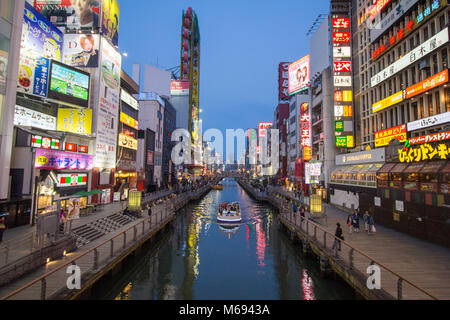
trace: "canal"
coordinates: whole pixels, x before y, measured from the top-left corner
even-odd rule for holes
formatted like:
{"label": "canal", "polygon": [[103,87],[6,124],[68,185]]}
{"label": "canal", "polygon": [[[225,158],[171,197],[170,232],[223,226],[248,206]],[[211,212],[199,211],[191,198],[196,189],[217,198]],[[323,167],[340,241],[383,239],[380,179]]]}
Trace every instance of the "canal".
{"label": "canal", "polygon": [[[145,300],[188,299],[212,300],[221,299],[246,300],[250,299],[261,300],[273,299],[294,300],[354,299],[353,290],[339,280],[321,278],[318,262],[304,257],[298,244],[293,244],[278,227],[276,216],[276,210],[269,205],[255,201],[232,179],[228,178],[221,183],[225,186],[222,192],[213,190],[201,200],[190,204],[179,213],[172,229],[141,254],[125,265],[123,269],[111,279],[102,282],[93,290],[91,299],[112,300]],[[243,220],[242,224],[232,229],[224,228],[216,223],[217,210],[219,203],[226,201],[240,201]]]}

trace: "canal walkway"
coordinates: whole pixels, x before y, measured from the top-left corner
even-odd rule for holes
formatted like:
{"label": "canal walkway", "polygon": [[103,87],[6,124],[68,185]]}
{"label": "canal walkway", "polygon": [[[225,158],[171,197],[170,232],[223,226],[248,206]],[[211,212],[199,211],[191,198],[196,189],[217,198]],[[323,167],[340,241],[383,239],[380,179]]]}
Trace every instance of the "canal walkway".
{"label": "canal walkway", "polygon": [[[0,300],[6,299],[21,300],[56,299],[75,298],[81,293],[87,290],[102,276],[120,266],[121,262],[131,254],[139,251],[141,246],[161,231],[165,229],[168,223],[174,219],[177,210],[185,206],[189,201],[198,199],[211,189],[208,185],[194,191],[189,191],[178,195],[152,208],[151,220],[145,212],[143,217],[116,230],[92,242],[56,261],[52,261],[41,267],[0,288]],[[70,275],[66,272],[71,264],[79,267],[81,272],[81,290],[68,290],[67,285],[67,280]],[[113,214],[115,210],[122,211],[123,204],[116,203],[111,205],[94,217],[86,217],[78,221],[72,228],[87,224],[106,216]],[[172,192],[163,192],[143,199],[142,204],[153,201],[166,196]]]}
{"label": "canal walkway", "polygon": [[[369,235],[364,231],[364,222],[360,224],[362,230],[358,233],[350,233],[346,223],[348,213],[329,205],[325,205],[326,211],[326,219],[321,219],[321,224],[308,220],[308,227],[305,220],[301,225],[300,217],[292,214],[292,204],[285,202],[286,190],[279,188],[272,189],[270,194],[259,193],[246,183],[241,181],[247,191],[254,194],[262,200],[265,196],[267,201],[271,202],[281,209],[280,219],[293,233],[299,233],[299,238],[305,240],[316,249],[317,253],[328,256],[330,262],[336,269],[343,268],[342,272],[348,277],[347,282],[359,279],[359,284],[351,283],[352,287],[359,286],[361,290],[366,289],[367,269],[373,261],[381,266],[381,288],[379,298],[386,294],[396,300],[399,296],[403,299],[429,299],[433,297],[444,300],[450,299],[450,249],[424,241],[382,226],[376,225],[377,233]],[[332,250],[331,247],[334,241],[334,234],[338,221],[344,232],[345,241],[342,241],[342,251]],[[421,291],[420,288],[429,293],[432,297]],[[295,198],[291,192],[289,198]],[[350,277],[351,272],[355,275]]]}

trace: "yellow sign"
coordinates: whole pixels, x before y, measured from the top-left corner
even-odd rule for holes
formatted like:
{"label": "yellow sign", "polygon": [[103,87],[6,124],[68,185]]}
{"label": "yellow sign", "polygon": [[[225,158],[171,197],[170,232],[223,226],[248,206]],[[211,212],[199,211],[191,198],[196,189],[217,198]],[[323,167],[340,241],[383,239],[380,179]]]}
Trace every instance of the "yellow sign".
{"label": "yellow sign", "polygon": [[139,210],[141,206],[141,192],[139,191],[130,191],[129,196],[129,200],[128,204],[130,209],[133,210]]}
{"label": "yellow sign", "polygon": [[120,7],[117,0],[102,0],[102,24],[101,28],[104,35],[109,38],[114,46],[118,45],[119,20],[120,12]]}
{"label": "yellow sign", "polygon": [[138,141],[135,139],[130,137],[123,134],[119,134],[119,146],[130,149],[135,150],[139,149],[138,148]]}
{"label": "yellow sign", "polygon": [[442,143],[435,147],[429,144],[423,144],[417,147],[411,147],[407,148],[405,147],[398,150],[400,162],[405,163],[419,162],[429,160],[446,160],[450,158],[450,148],[446,144]]}
{"label": "yellow sign", "polygon": [[379,101],[372,105],[372,112],[375,113],[380,111],[391,106],[401,102],[402,100],[403,102],[403,91],[400,91],[390,96],[380,101]]}
{"label": "yellow sign", "polygon": [[122,112],[120,114],[120,121],[128,126],[129,126],[137,130],[139,129],[138,125],[138,121],[134,119]]}
{"label": "yellow sign", "polygon": [[91,134],[92,130],[92,109],[73,109],[60,108],[58,111],[57,126],[57,130],[60,131],[69,132],[79,134]]}
{"label": "yellow sign", "polygon": [[48,163],[48,158],[44,156],[40,156],[36,158],[36,163],[40,165],[44,165]]}

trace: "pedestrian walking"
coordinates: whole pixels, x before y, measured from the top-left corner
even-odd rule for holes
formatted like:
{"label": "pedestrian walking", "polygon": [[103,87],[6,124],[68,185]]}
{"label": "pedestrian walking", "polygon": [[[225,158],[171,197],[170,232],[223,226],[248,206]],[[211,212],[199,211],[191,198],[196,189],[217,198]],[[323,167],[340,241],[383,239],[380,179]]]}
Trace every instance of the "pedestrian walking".
{"label": "pedestrian walking", "polygon": [[341,251],[341,241],[339,240],[344,240],[343,233],[343,231],[341,227],[340,223],[335,224],[337,225],[335,233],[335,237],[336,237],[333,244],[332,249],[333,250],[336,246],[338,247],[338,251]]}
{"label": "pedestrian walking", "polygon": [[353,222],[353,215],[349,214],[347,220],[347,225],[349,228],[349,234],[352,234]]}
{"label": "pedestrian walking", "polygon": [[298,213],[297,212],[297,208],[298,210],[297,205],[294,201],[293,203],[293,209],[292,209],[294,214]]}
{"label": "pedestrian walking", "polygon": [[368,224],[368,235],[372,234],[370,233],[375,233],[376,231],[374,219],[373,215],[369,213]]}
{"label": "pedestrian walking", "polygon": [[360,219],[357,211],[355,209],[355,212],[352,219],[353,219],[352,222],[353,228],[355,231],[355,232],[359,233],[360,229],[359,224]]}
{"label": "pedestrian walking", "polygon": [[148,215],[148,222],[151,223],[151,218],[152,212],[151,205],[149,204],[147,205],[148,211],[147,209]]}
{"label": "pedestrian walking", "polygon": [[64,228],[66,221],[66,214],[64,208],[61,208],[59,219],[60,223],[59,228],[60,232],[64,232]]}
{"label": "pedestrian walking", "polygon": [[1,218],[0,216],[0,243],[2,242],[3,234],[6,230],[8,228],[6,216],[2,216]]}
{"label": "pedestrian walking", "polygon": [[369,215],[367,210],[366,210],[363,216],[363,218],[365,226],[365,230],[367,233],[369,226],[369,222],[368,224],[369,219]]}

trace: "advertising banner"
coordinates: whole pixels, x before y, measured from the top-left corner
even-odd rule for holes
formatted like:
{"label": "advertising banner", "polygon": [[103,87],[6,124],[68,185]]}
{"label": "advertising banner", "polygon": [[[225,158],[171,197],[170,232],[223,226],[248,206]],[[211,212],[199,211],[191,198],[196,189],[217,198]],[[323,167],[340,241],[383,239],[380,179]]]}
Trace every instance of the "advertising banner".
{"label": "advertising banner", "polygon": [[136,110],[139,110],[139,104],[138,100],[137,100],[126,91],[122,89],[121,92],[121,101],[125,103],[129,106]]}
{"label": "advertising banner", "polygon": [[18,92],[45,97],[47,96],[49,65],[49,58],[60,62],[63,39],[63,34],[29,4],[25,2],[24,18],[19,59],[19,71],[17,87]]}
{"label": "advertising banner", "polygon": [[406,96],[407,99],[415,96],[422,93],[439,86],[449,81],[449,76],[448,69],[445,70],[422,81],[410,87],[409,87],[405,90]]}
{"label": "advertising banner", "polygon": [[408,141],[409,145],[413,145],[427,143],[442,141],[449,140],[450,138],[450,131],[445,131],[447,132],[441,132],[424,136],[410,138]]}
{"label": "advertising banner", "polygon": [[62,62],[70,66],[77,67],[84,67],[97,68],[99,64],[99,56],[100,40],[100,36],[96,34],[65,34],[64,36],[63,57]]}
{"label": "advertising banner", "polygon": [[260,122],[258,125],[258,131],[259,137],[265,137],[266,135],[266,130],[271,128],[273,125],[273,123],[271,122]]}
{"label": "advertising banner", "polygon": [[370,29],[370,38],[372,42],[374,41],[392,25],[411,8],[419,1],[417,0],[401,0],[382,20]]}
{"label": "advertising banner", "polygon": [[93,155],[81,154],[73,153],[55,150],[36,149],[35,169],[58,170],[91,170],[93,167]]}
{"label": "advertising banner", "polygon": [[8,52],[1,50],[0,51],[0,92],[1,94],[5,94],[6,90],[6,81],[8,66]]}
{"label": "advertising banner", "polygon": [[180,81],[172,80],[171,83],[171,94],[172,96],[189,95],[189,81]]}
{"label": "advertising banner", "polygon": [[74,199],[69,199],[68,204],[68,214],[67,216],[68,220],[75,220],[80,218],[80,199],[78,198],[72,198]]}
{"label": "advertising banner", "polygon": [[56,124],[57,118],[53,116],[39,112],[20,106],[16,105],[15,107],[14,124],[18,126],[33,127],[46,130],[52,130],[52,131],[56,130]]}
{"label": "advertising banner", "polygon": [[307,161],[311,160],[312,156],[312,152],[311,129],[311,120],[310,116],[309,103],[303,103],[300,108],[301,113],[300,118],[300,143],[303,148],[303,160]]}
{"label": "advertising banner", "polygon": [[340,46],[342,47],[333,47],[333,57],[336,58],[350,58],[351,56],[351,47],[349,46],[344,47]]}
{"label": "advertising banner", "polygon": [[102,0],[102,20],[101,27],[103,35],[110,39],[114,46],[118,46],[119,29],[119,25],[120,7],[117,0]]}
{"label": "advertising banner", "polygon": [[354,153],[341,155],[336,155],[336,165],[362,164],[382,162],[386,161],[385,160],[386,150],[387,149],[383,148],[373,150]]}
{"label": "advertising banner", "polygon": [[352,80],[351,76],[334,76],[334,86],[337,87],[352,87]]}
{"label": "advertising banner", "polygon": [[92,130],[92,109],[69,109],[60,108],[58,111],[58,115],[57,130],[60,131],[69,132],[79,134],[91,134]]}
{"label": "advertising banner", "polygon": [[350,18],[333,18],[332,21],[332,28],[335,29],[350,29]]}
{"label": "advertising banner", "polygon": [[407,53],[402,57],[371,78],[371,87],[373,87],[384,81],[405,68],[419,60],[440,47],[449,41],[448,27],[447,27],[418,46],[411,51]]}
{"label": "advertising banner", "polygon": [[370,21],[373,20],[390,1],[391,0],[375,0],[373,5],[370,7],[369,12],[369,17]]}
{"label": "advertising banner", "polygon": [[375,133],[375,147],[380,147],[388,145],[391,140],[397,139],[401,142],[403,142],[407,140],[407,135],[406,124],[405,124],[398,126],[388,129],[381,131]]}
{"label": "advertising banner", "polygon": [[57,187],[65,187],[82,186],[87,185],[87,174],[83,173],[75,174],[57,174],[58,184],[57,182]]}
{"label": "advertising banner", "polygon": [[334,32],[333,35],[333,43],[350,43],[351,37],[350,32]]}
{"label": "advertising banner", "polygon": [[99,89],[98,106],[96,152],[95,165],[97,168],[112,169],[116,166],[117,139],[119,114],[120,90],[121,54],[114,49],[104,38],[101,42],[101,64]]}
{"label": "advertising banner", "polygon": [[450,112],[445,112],[447,113],[443,113],[439,114],[423,119],[418,120],[407,124],[407,130],[409,131],[413,131],[423,129],[425,128],[450,122]]}
{"label": "advertising banner", "polygon": [[138,148],[138,141],[135,139],[123,134],[119,134],[119,146],[122,147],[134,150],[137,150]]}
{"label": "advertising banner", "polygon": [[372,112],[374,113],[378,112],[403,101],[403,91],[400,91],[396,93],[380,101],[379,101],[372,105]]}
{"label": "advertising banner", "polygon": [[278,80],[279,84],[279,101],[286,100],[290,99],[289,98],[289,62],[280,62],[278,70],[279,76]]}
{"label": "advertising banner", "polygon": [[289,65],[289,79],[288,94],[293,95],[305,89],[310,86],[310,54]]}
{"label": "advertising banner", "polygon": [[138,121],[134,119],[122,112],[120,114],[120,122],[124,123],[124,124],[137,130],[139,129],[138,122]]}
{"label": "advertising banner", "polygon": [[431,160],[450,160],[450,147],[448,143],[443,143],[436,144],[429,144],[427,143],[419,145],[407,147],[403,147],[402,149],[398,149],[399,161],[403,163],[410,163],[426,161]]}
{"label": "advertising banner", "polygon": [[54,24],[59,27],[66,27],[71,29],[78,30],[82,27],[95,29],[100,27],[100,6],[101,4],[99,0],[88,0],[90,1],[82,0],[34,0],[34,8]]}

